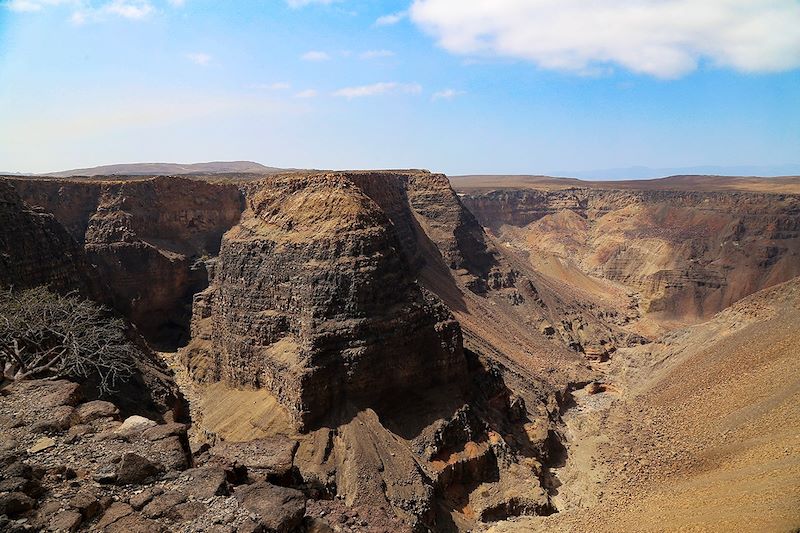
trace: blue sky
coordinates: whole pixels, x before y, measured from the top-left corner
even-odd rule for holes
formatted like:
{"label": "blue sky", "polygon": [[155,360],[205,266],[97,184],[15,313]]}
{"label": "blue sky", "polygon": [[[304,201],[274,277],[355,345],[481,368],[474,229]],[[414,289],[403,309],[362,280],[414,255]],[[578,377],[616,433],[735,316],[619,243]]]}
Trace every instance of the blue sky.
{"label": "blue sky", "polygon": [[254,160],[271,166],[329,168],[424,168],[451,173],[544,173],[567,169],[576,171],[641,165],[659,167],[780,165],[800,163],[800,4],[797,0],[603,0],[587,4],[576,0],[423,0],[409,1],[315,0],[223,2],[207,0],[9,0],[0,3],[0,170],[40,172],[103,164],[146,161]]}

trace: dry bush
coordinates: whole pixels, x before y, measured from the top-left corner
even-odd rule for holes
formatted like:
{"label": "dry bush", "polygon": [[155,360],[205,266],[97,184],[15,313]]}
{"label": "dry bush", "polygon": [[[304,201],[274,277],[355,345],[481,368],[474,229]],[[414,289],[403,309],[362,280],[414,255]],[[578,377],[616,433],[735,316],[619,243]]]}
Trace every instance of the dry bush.
{"label": "dry bush", "polygon": [[6,378],[15,381],[30,378],[96,378],[100,392],[104,394],[112,392],[115,384],[128,378],[132,373],[138,349],[130,341],[126,334],[127,327],[124,321],[114,317],[106,309],[73,293],[62,295],[51,292],[44,286],[17,292],[10,289],[0,289],[0,358]]}

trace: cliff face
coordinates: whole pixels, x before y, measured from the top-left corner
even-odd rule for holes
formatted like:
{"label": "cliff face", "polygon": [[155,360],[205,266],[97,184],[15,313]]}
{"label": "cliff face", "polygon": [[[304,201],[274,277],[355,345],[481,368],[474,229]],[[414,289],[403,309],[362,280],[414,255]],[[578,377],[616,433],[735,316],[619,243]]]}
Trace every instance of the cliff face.
{"label": "cliff face", "polygon": [[[0,287],[11,287],[18,290],[44,285],[56,292],[63,293],[77,291],[82,296],[108,305],[108,289],[102,282],[95,267],[89,262],[83,250],[53,215],[32,208],[23,202],[12,185],[4,180],[0,180]],[[119,383],[112,396],[124,411],[160,416],[171,410],[170,416],[181,418],[186,415],[183,399],[169,371],[133,329],[126,333],[139,349],[129,381]],[[98,395],[94,378],[87,378],[81,385],[89,397]]]}
{"label": "cliff face", "polygon": [[203,260],[218,252],[222,234],[237,222],[242,208],[238,187],[179,178],[159,177],[126,181],[15,180],[14,184],[26,202],[51,212],[84,248],[87,257],[96,267],[101,281],[107,285],[115,307],[137,325],[150,340],[171,343],[186,341],[192,295],[207,286],[207,273]]}
{"label": "cliff face", "polygon": [[[286,434],[300,441],[294,462],[305,485],[378,515],[387,510],[413,527],[440,530],[470,529],[478,521],[520,514],[547,514],[553,510],[542,484],[543,462],[550,460],[557,410],[557,392],[592,375],[583,352],[589,339],[610,339],[620,332],[588,304],[558,290],[496,245],[456,197],[445,176],[420,171],[327,173],[278,176],[243,185],[247,206],[240,223],[225,234],[209,288],[195,297],[191,342],[181,355],[194,380],[206,381],[214,392],[203,400],[204,409],[212,413],[205,431],[219,439]],[[253,415],[231,399],[238,394],[264,394],[263,403],[280,404],[267,415]],[[559,326],[540,331],[541,322]]]}
{"label": "cliff face", "polygon": [[500,190],[463,194],[462,200],[484,225],[501,238],[533,256],[548,254],[590,276],[621,283],[640,294],[642,311],[668,320],[695,320],[708,317],[748,294],[800,275],[800,198],[792,195],[737,192],[642,191],[584,189],[551,191],[525,190]]}
{"label": "cliff face", "polygon": [[0,285],[22,289],[45,285],[58,292],[78,291],[88,297],[100,297],[99,287],[93,279],[91,266],[87,261],[81,248],[52,215],[31,208],[23,202],[11,184],[4,180],[0,180]]}
{"label": "cliff face", "polygon": [[391,222],[377,204],[345,175],[319,175],[306,178],[279,178],[263,181],[249,197],[243,221],[225,235],[211,287],[195,299],[195,323],[197,334],[211,345],[204,366],[215,377],[239,386],[265,387],[274,393],[301,427],[317,422],[325,415],[349,402],[373,404],[383,397],[410,388],[424,388],[463,380],[465,368],[460,329],[449,310],[433,295],[417,285]]}

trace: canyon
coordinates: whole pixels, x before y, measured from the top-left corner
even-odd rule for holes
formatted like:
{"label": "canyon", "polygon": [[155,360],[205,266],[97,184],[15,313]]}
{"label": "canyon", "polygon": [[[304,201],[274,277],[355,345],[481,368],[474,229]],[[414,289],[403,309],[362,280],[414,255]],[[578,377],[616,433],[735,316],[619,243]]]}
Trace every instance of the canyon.
{"label": "canyon", "polygon": [[[227,487],[198,502],[195,515],[141,514],[129,493],[125,518],[172,530],[196,530],[224,508],[234,530],[323,531],[624,530],[695,527],[721,531],[759,513],[760,499],[742,491],[723,491],[725,480],[758,476],[758,490],[770,507],[769,520],[749,522],[754,530],[788,530],[799,525],[797,480],[797,368],[800,255],[800,180],[697,177],[614,183],[535,177],[448,177],[426,171],[266,171],[248,168],[240,174],[198,172],[182,176],[6,177],[0,180],[0,285],[22,288],[45,285],[58,292],[77,291],[125,317],[142,348],[140,373],[112,399],[123,415],[148,416],[174,442],[169,462],[163,449],[128,439],[147,460],[168,462],[191,478],[222,472]],[[192,482],[179,477],[144,484],[148,492],[159,483],[193,503]],[[71,442],[96,455],[106,441],[89,435]],[[26,400],[25,383],[10,386],[14,406]],[[292,507],[292,519],[268,524],[267,515]],[[133,390],[150,394],[149,408],[136,410]],[[671,511],[697,502],[705,510],[682,517]],[[679,497],[661,488],[679,480],[688,496]],[[30,449],[33,437],[14,433],[19,447]],[[29,454],[31,462],[46,464],[48,451]],[[79,520],[84,528],[94,527],[105,515]],[[31,504],[31,525],[45,513]],[[129,453],[113,440],[113,455]]]}

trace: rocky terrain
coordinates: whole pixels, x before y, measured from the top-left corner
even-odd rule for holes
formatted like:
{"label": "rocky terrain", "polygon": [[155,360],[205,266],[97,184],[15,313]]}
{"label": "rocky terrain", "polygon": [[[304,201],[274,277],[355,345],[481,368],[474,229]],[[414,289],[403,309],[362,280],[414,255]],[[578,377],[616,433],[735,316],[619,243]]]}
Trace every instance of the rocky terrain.
{"label": "rocky terrain", "polygon": [[796,279],[744,298],[705,323],[672,332],[655,343],[625,351],[604,369],[603,380],[573,394],[573,403],[565,415],[571,461],[556,472],[561,484],[559,497],[561,513],[540,519],[516,519],[489,527],[491,532],[532,531],[796,531],[800,520],[800,441],[797,430],[800,419],[800,406],[796,400],[800,387],[800,333],[800,282]]}
{"label": "rocky terrain", "polygon": [[[514,188],[455,187],[443,175],[411,170],[168,177],[19,178],[0,179],[0,286],[22,288],[45,285],[58,292],[76,291],[108,305],[128,322],[138,350],[135,376],[113,394],[100,398],[89,382],[27,380],[0,388],[0,516],[8,530],[207,531],[433,531],[506,530],[657,529],[659,524],[726,530],[722,516],[734,506],[752,514],[763,501],[772,512],[767,531],[797,525],[793,431],[798,426],[790,399],[796,384],[797,301],[796,277],[800,206],[793,194],[744,191],[661,189],[562,188],[559,182]],[[745,471],[774,472],[760,487],[766,499],[712,489]],[[691,502],[657,489],[679,481],[710,511],[683,515],[643,512],[634,504],[645,497],[648,508],[684,509]],[[780,417],[787,428],[762,443],[755,438]],[[716,447],[710,460],[700,448],[705,441]],[[771,449],[781,450],[770,464],[760,459]],[[756,393],[763,408],[752,410]]]}

